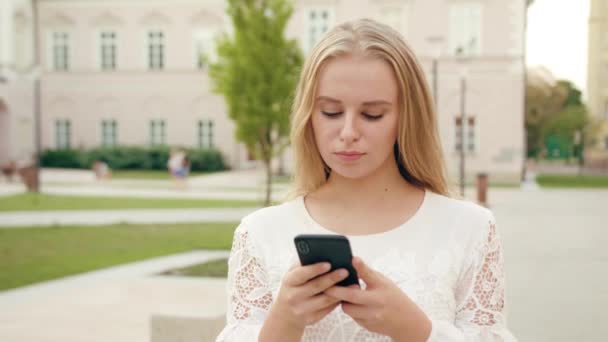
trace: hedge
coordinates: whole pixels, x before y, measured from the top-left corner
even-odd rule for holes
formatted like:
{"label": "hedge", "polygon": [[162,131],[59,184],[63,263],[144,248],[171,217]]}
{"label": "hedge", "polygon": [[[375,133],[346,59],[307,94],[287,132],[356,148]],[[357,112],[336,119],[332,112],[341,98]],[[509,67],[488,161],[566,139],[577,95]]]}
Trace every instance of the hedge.
{"label": "hedge", "polygon": [[[77,168],[84,169],[90,169],[92,164],[96,160],[100,160],[106,162],[111,169],[120,170],[166,170],[170,148],[165,146],[153,147],[123,146],[117,146],[115,147],[103,147],[86,150],[77,149],[55,150],[46,150],[42,153],[41,162],[43,167]],[[217,149],[185,149],[191,164],[191,171],[205,171],[209,172],[226,170],[227,166],[224,161],[222,154]]]}

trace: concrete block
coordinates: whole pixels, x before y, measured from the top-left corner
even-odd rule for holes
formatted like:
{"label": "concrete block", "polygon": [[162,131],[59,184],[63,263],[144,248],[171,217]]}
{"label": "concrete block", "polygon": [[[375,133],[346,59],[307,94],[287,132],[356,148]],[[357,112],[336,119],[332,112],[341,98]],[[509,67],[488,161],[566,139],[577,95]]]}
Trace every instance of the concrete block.
{"label": "concrete block", "polygon": [[157,314],[152,316],[150,320],[150,342],[213,342],[225,325],[225,315],[213,317],[197,317],[169,315],[161,315]]}

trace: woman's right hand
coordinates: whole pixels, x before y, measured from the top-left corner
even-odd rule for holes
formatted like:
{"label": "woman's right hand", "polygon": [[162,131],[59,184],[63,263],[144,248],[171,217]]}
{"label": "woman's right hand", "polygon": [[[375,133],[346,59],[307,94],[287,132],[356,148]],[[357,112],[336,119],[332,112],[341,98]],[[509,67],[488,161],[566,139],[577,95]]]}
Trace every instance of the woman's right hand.
{"label": "woman's right hand", "polygon": [[328,273],[331,267],[329,263],[324,262],[305,266],[294,265],[285,275],[282,281],[281,287],[269,313],[269,323],[280,330],[286,329],[291,332],[301,334],[306,326],[317,322],[331,312],[339,305],[340,301],[323,293],[324,291],[347,277],[349,272],[345,269],[338,269]]}

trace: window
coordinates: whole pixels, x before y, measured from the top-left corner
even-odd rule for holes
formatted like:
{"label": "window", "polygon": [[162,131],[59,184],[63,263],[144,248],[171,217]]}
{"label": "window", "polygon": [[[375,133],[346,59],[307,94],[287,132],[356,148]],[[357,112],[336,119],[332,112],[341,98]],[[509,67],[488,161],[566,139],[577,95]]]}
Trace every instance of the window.
{"label": "window", "polygon": [[117,143],[117,124],[116,120],[102,120],[101,125],[101,142],[102,146],[115,146]]}
{"label": "window", "polygon": [[52,35],[52,61],[53,69],[59,71],[65,71],[69,69],[69,38],[68,33],[64,32],[54,32]]}
{"label": "window", "polygon": [[201,70],[205,68],[205,61],[203,58],[203,56],[212,60],[215,59],[213,55],[214,51],[213,44],[214,44],[212,34],[209,32],[203,31],[195,34],[194,39],[194,50],[195,52],[194,59],[196,67]]}
{"label": "window", "polygon": [[214,148],[214,131],[213,133],[214,126],[214,122],[211,120],[199,120],[198,123],[197,135],[198,147],[201,148]]}
{"label": "window", "polygon": [[101,70],[116,70],[116,33],[107,31],[108,32],[101,32],[100,37]]}
{"label": "window", "polygon": [[71,124],[69,120],[60,120],[55,120],[55,135],[56,149],[60,150],[63,149],[69,149],[71,144],[70,145],[71,137]]}
{"label": "window", "polygon": [[482,15],[482,10],[481,3],[477,2],[459,2],[450,4],[449,31],[449,41],[450,53],[454,55],[467,56],[473,56],[480,55],[481,51]]}
{"label": "window", "polygon": [[149,31],[148,34],[148,63],[149,69],[155,70],[159,70],[164,68],[164,35],[162,31]]}
{"label": "window", "polygon": [[[466,151],[471,153],[477,151],[477,128],[475,116],[466,118],[467,124],[465,128],[465,139]],[[462,120],[460,116],[455,118],[455,151],[460,152],[463,144],[462,140],[463,136],[462,128],[463,130]]]}
{"label": "window", "polygon": [[328,30],[332,24],[333,18],[331,11],[327,8],[322,8],[320,9],[310,9],[307,13],[307,23],[308,21],[307,29],[306,50],[310,51],[324,33],[328,31]]}
{"label": "window", "polygon": [[166,145],[166,125],[165,120],[150,120],[150,145],[154,146],[157,145]]}

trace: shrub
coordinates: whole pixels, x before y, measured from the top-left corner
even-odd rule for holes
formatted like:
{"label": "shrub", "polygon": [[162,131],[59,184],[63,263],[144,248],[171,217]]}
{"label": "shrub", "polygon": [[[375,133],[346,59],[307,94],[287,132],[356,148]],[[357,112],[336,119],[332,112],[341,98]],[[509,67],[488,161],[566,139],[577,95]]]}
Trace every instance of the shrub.
{"label": "shrub", "polygon": [[[89,169],[95,160],[100,160],[106,162],[111,169],[119,170],[123,169],[138,170],[165,170],[171,149],[167,146],[142,147],[136,146],[116,146],[114,147],[100,147],[87,150],[46,150],[42,153],[41,162],[43,167],[78,168],[85,169]],[[227,169],[224,159],[220,151],[215,149],[188,149],[187,153],[191,163],[191,171],[221,171]]]}

